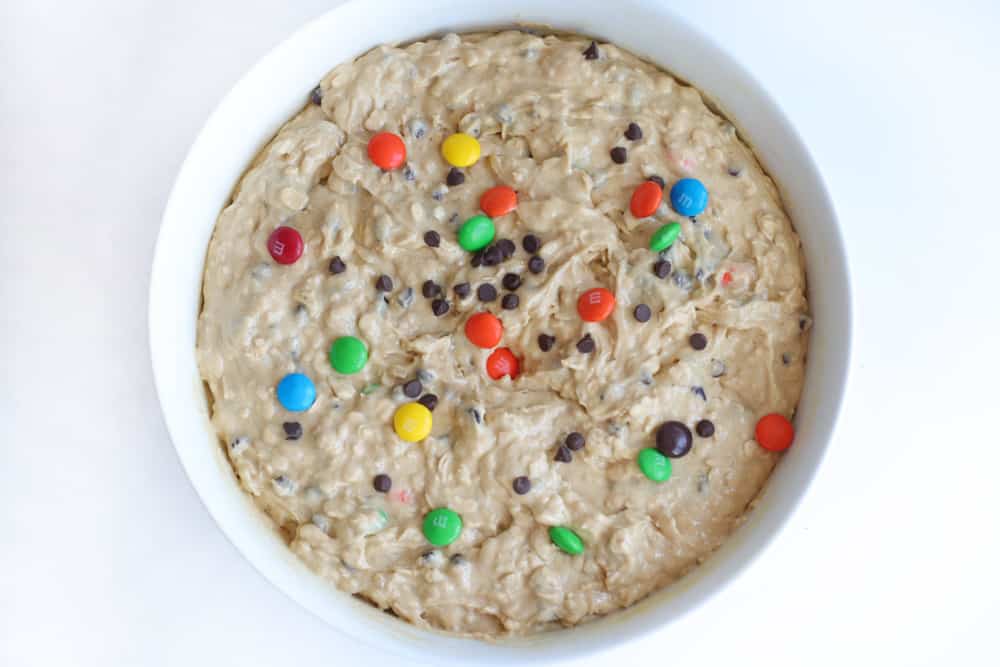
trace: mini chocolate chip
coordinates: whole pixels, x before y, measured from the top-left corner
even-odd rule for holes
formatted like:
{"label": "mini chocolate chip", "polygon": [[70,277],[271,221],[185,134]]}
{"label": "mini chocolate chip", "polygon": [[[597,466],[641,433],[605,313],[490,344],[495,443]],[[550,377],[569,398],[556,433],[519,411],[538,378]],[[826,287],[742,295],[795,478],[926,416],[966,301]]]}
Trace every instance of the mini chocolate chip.
{"label": "mini chocolate chip", "polygon": [[468,412],[473,419],[477,424],[481,424],[482,418],[480,412],[475,408],[468,408]]}
{"label": "mini chocolate chip", "polygon": [[495,266],[499,264],[503,261],[503,254],[499,247],[495,245],[490,245],[484,252],[482,261],[484,266]]}
{"label": "mini chocolate chip", "polygon": [[653,274],[662,279],[667,277],[670,273],[672,268],[671,263],[667,260],[661,260],[656,261],[653,265]]}
{"label": "mini chocolate chip", "polygon": [[513,490],[519,495],[523,495],[529,492],[531,488],[531,482],[529,478],[525,476],[518,476],[512,481]]}
{"label": "mini chocolate chip", "polygon": [[703,350],[707,345],[707,338],[704,334],[697,332],[692,334],[689,338],[689,343],[692,348],[696,350]]}
{"label": "mini chocolate chip", "polygon": [[312,104],[316,105],[320,105],[322,101],[322,95],[321,86],[317,85],[311,90],[310,95],[310,100]]}
{"label": "mini chocolate chip", "polygon": [[572,453],[570,449],[564,445],[560,445],[557,449],[554,460],[561,462],[567,463],[572,461]]}
{"label": "mini chocolate chip", "polygon": [[517,308],[519,304],[519,298],[517,294],[512,293],[508,293],[502,297],[501,302],[502,308],[508,310],[512,310]]}
{"label": "mini chocolate chip", "polygon": [[665,182],[663,178],[657,175],[650,175],[647,180],[655,183],[659,185],[661,189],[665,188]]}
{"label": "mini chocolate chip", "polygon": [[541,248],[541,240],[535,234],[526,234],[522,240],[522,246],[527,253],[534,254]]}
{"label": "mini chocolate chip", "polygon": [[452,555],[449,559],[449,562],[454,566],[460,566],[464,565],[468,562],[466,558],[461,554],[457,553]]}
{"label": "mini chocolate chip", "polygon": [[469,296],[471,292],[471,288],[470,284],[466,282],[457,284],[453,287],[454,294],[460,299],[464,299]]}
{"label": "mini chocolate chip", "polygon": [[509,259],[516,252],[516,246],[512,240],[504,238],[506,239],[500,239],[497,243],[497,248],[499,249],[504,260]]}
{"label": "mini chocolate chip", "polygon": [[283,428],[287,440],[297,440],[301,438],[303,431],[301,424],[296,421],[291,422],[283,422]]}
{"label": "mini chocolate chip", "polygon": [[580,432],[570,432],[565,439],[565,444],[570,450],[577,451],[581,449],[585,446],[585,438]]}
{"label": "mini chocolate chip", "polygon": [[807,324],[807,319],[805,318],[800,318],[799,321],[799,327],[800,331],[804,330]]}
{"label": "mini chocolate chip", "polygon": [[737,177],[741,175],[742,171],[741,167],[734,166],[730,166],[727,170],[728,174],[733,177]]}
{"label": "mini chocolate chip", "polygon": [[474,252],[471,258],[470,263],[473,268],[479,267],[483,261],[483,250]]}
{"label": "mini chocolate chip", "polygon": [[432,298],[438,296],[441,292],[441,286],[429,279],[423,283],[421,288],[422,294],[425,298]]}
{"label": "mini chocolate chip", "polygon": [[446,182],[448,186],[452,187],[460,185],[465,182],[465,176],[463,172],[457,168],[453,167],[449,171],[446,177]]}
{"label": "mini chocolate chip", "polygon": [[329,272],[336,275],[342,273],[346,270],[346,265],[339,256],[335,256],[330,260],[329,267]]}
{"label": "mini chocolate chip", "polygon": [[715,430],[714,424],[708,420],[704,419],[697,422],[695,429],[698,435],[705,438],[711,437],[714,434]]}
{"label": "mini chocolate chip", "polygon": [[422,384],[417,378],[404,383],[402,390],[407,397],[414,398],[418,397],[422,391]]}
{"label": "mini chocolate chip", "polygon": [[386,493],[391,489],[392,481],[389,475],[379,473],[373,479],[373,486],[375,490],[381,493]]}
{"label": "mini chocolate chip", "polygon": [[437,395],[430,393],[421,396],[418,400],[418,402],[426,407],[428,410],[433,411],[438,403],[438,399]]}
{"label": "mini chocolate chip", "polygon": [[438,188],[432,191],[431,197],[436,201],[441,201],[444,199],[445,193],[443,189]]}
{"label": "mini chocolate chip", "polygon": [[638,322],[645,323],[651,318],[651,309],[647,304],[641,303],[636,306],[634,310],[634,317]]}
{"label": "mini chocolate chip", "polygon": [[702,400],[707,401],[707,397],[705,392],[703,388],[699,386],[693,386],[691,389],[693,393],[701,398]]}
{"label": "mini chocolate chip", "polygon": [[491,285],[487,283],[483,283],[477,287],[477,296],[480,301],[487,302],[494,301],[497,297],[497,290]]}
{"label": "mini chocolate chip", "polygon": [[588,333],[581,338],[576,344],[576,348],[580,353],[587,354],[594,352],[595,348],[595,344],[592,336]]}
{"label": "mini chocolate chip", "polygon": [[378,291],[384,292],[388,292],[392,291],[393,287],[393,283],[392,279],[388,276],[383,274],[376,279],[375,286]]}
{"label": "mini chocolate chip", "polygon": [[504,288],[510,291],[516,291],[520,286],[522,281],[519,275],[514,273],[508,273],[503,276],[502,284]]}
{"label": "mini chocolate chip", "polygon": [[426,245],[430,247],[439,247],[440,243],[440,234],[436,231],[430,230],[424,233],[423,239]]}
{"label": "mini chocolate chip", "polygon": [[537,342],[539,347],[541,351],[546,352],[550,350],[554,345],[556,340],[554,336],[547,334],[542,333],[538,335]]}
{"label": "mini chocolate chip", "polygon": [[787,353],[783,353],[781,359],[782,357],[782,363],[786,366],[790,364],[791,360],[791,356]]}
{"label": "mini chocolate chip", "polygon": [[531,272],[535,274],[541,273],[544,270],[545,264],[544,260],[540,256],[536,255],[531,257],[528,263],[528,267]]}
{"label": "mini chocolate chip", "polygon": [[623,147],[615,147],[611,149],[610,154],[612,161],[618,164],[624,164],[627,159],[627,150]]}
{"label": "mini chocolate chip", "polygon": [[446,300],[438,298],[433,301],[431,305],[431,308],[434,315],[439,317],[442,316],[448,312],[450,308],[450,306]]}
{"label": "mini chocolate chip", "polygon": [[405,180],[410,181],[410,182],[415,181],[415,174],[411,166],[408,164],[403,167],[403,173]]}
{"label": "mini chocolate chip", "polygon": [[596,42],[592,41],[585,51],[582,52],[586,60],[593,60],[599,58],[599,52],[597,47]]}
{"label": "mini chocolate chip", "polygon": [[624,134],[626,138],[632,141],[636,141],[642,138],[643,134],[640,126],[634,122],[630,122]]}

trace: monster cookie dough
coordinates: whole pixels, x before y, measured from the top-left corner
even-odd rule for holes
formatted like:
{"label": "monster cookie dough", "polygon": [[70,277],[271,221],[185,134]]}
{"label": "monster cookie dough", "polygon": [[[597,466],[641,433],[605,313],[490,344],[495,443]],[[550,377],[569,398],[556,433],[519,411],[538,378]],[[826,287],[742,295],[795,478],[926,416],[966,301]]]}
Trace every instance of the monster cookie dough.
{"label": "monster cookie dough", "polygon": [[731,124],[707,107],[699,92],[611,44],[510,31],[378,48],[326,75],[303,110],[283,127],[245,173],[217,223],[206,259],[197,351],[217,430],[241,484],[273,520],[297,556],[334,585],[415,624],[486,638],[568,626],[624,608],[681,577],[711,554],[739,523],[794,434],[790,423],[802,385],[809,321],[799,243],[774,186]]}

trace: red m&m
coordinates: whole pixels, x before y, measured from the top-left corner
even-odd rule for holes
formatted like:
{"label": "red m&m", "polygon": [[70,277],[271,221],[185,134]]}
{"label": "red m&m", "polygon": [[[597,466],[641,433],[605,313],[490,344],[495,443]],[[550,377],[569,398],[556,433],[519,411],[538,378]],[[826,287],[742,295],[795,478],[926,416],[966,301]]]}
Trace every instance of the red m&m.
{"label": "red m&m", "polygon": [[604,320],[610,315],[614,308],[616,301],[614,294],[605,288],[601,287],[588,290],[581,294],[578,300],[577,305],[578,312],[582,320],[589,322],[599,322]]}
{"label": "red m&m", "polygon": [[646,181],[638,186],[631,197],[630,205],[630,209],[634,217],[641,218],[651,216],[656,211],[660,204],[663,196],[663,191],[660,185],[653,181]]}
{"label": "red m&m", "polygon": [[761,418],[758,422],[755,429],[755,437],[760,446],[770,451],[782,451],[790,447],[794,439],[794,427],[788,419],[778,413],[771,413]]}
{"label": "red m&m", "polygon": [[406,159],[406,148],[401,136],[388,132],[382,132],[375,135],[369,140],[367,148],[368,155],[372,162],[384,170],[393,170],[403,165]]}
{"label": "red m&m", "polygon": [[482,194],[480,201],[480,207],[486,214],[492,218],[497,218],[511,212],[517,207],[518,199],[516,191],[507,186],[500,185],[491,188]]}
{"label": "red m&m", "polygon": [[274,230],[268,238],[267,247],[273,259],[280,264],[288,265],[294,263],[301,257],[304,247],[304,242],[298,231],[293,228],[285,226],[280,226]]}
{"label": "red m&m", "polygon": [[486,369],[489,376],[494,380],[498,380],[504,376],[510,376],[513,381],[519,375],[519,361],[509,348],[499,348],[490,354],[486,362]]}
{"label": "red m&m", "polygon": [[503,334],[503,327],[501,321],[491,313],[484,312],[472,315],[467,321],[465,327],[465,333],[468,340],[478,347],[487,349],[497,346]]}

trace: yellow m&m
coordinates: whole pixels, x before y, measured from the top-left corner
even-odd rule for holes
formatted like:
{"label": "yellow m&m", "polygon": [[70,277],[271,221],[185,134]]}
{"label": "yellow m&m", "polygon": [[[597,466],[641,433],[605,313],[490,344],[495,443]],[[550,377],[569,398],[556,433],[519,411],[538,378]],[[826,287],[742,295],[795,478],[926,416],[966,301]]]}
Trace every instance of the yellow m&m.
{"label": "yellow m&m", "polygon": [[467,134],[459,132],[451,135],[445,139],[441,146],[442,155],[446,161],[454,167],[463,168],[473,165],[480,158],[481,150],[479,142],[473,137]]}
{"label": "yellow m&m", "polygon": [[412,402],[401,405],[396,411],[393,420],[394,430],[400,438],[408,442],[416,442],[428,437],[432,427],[432,415],[428,408],[417,402]]}

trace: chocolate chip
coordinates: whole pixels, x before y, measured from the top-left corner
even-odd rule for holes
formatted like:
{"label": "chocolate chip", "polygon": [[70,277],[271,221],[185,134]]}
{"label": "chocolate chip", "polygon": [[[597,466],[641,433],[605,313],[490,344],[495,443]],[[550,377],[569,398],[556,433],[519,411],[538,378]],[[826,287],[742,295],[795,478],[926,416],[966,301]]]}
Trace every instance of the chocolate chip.
{"label": "chocolate chip", "polygon": [[705,438],[711,437],[714,434],[715,430],[714,424],[708,420],[704,419],[697,422],[695,429],[698,435]]}
{"label": "chocolate chip", "polygon": [[611,149],[610,154],[612,161],[618,164],[624,164],[627,159],[627,150],[623,147],[616,147]]}
{"label": "chocolate chip", "polygon": [[418,399],[418,402],[426,407],[428,410],[433,411],[438,403],[438,398],[436,394],[428,393]]}
{"label": "chocolate chip", "polygon": [[491,285],[487,283],[483,283],[477,287],[477,296],[480,301],[487,302],[494,301],[497,297],[497,290]]}
{"label": "chocolate chip", "polygon": [[633,313],[635,318],[638,322],[645,323],[651,318],[651,308],[646,304],[638,304],[635,308]]}
{"label": "chocolate chip", "polygon": [[508,273],[503,276],[502,283],[504,288],[510,291],[514,291],[518,289],[522,282],[521,278],[518,274],[512,273]]}
{"label": "chocolate chip", "polygon": [[661,189],[665,188],[665,182],[663,178],[657,175],[651,175],[647,180],[655,183],[659,185]]}
{"label": "chocolate chip", "polygon": [[509,293],[504,295],[501,301],[502,308],[508,310],[512,310],[517,308],[519,304],[519,298],[517,294]]}
{"label": "chocolate chip", "polygon": [[303,429],[300,423],[296,421],[292,422],[283,422],[283,429],[287,440],[296,440],[300,439],[303,433]]}
{"label": "chocolate chip", "polygon": [[783,353],[781,357],[782,361],[782,363],[786,366],[790,364],[791,360],[791,356],[787,353]]}
{"label": "chocolate chip", "polygon": [[537,342],[539,347],[541,351],[546,352],[550,350],[554,345],[556,340],[554,336],[542,333],[538,335]]}
{"label": "chocolate chip", "polygon": [[393,283],[392,279],[388,276],[383,274],[376,279],[375,286],[378,291],[384,292],[388,292],[392,291],[393,287]]}
{"label": "chocolate chip", "polygon": [[516,252],[516,245],[509,239],[501,239],[496,243],[497,247],[501,253],[502,258],[505,260],[510,258]]}
{"label": "chocolate chip", "polygon": [[534,254],[541,248],[541,240],[535,234],[526,234],[522,240],[522,246],[527,253]]}
{"label": "chocolate chip", "polygon": [[594,352],[596,346],[591,335],[588,333],[581,338],[576,344],[576,349],[583,354],[588,354]]}
{"label": "chocolate chip", "polygon": [[593,60],[599,58],[599,52],[597,47],[596,42],[592,41],[585,51],[582,52],[586,60]]}
{"label": "chocolate chip", "polygon": [[700,397],[703,401],[707,401],[707,397],[703,388],[699,386],[693,386],[691,389],[694,394]]}
{"label": "chocolate chip", "polygon": [[491,245],[484,251],[482,261],[483,265],[488,266],[495,266],[499,264],[503,261],[503,254],[499,247],[495,245]]}
{"label": "chocolate chip", "polygon": [[525,476],[518,476],[512,481],[513,490],[519,495],[523,495],[529,492],[531,488],[531,483],[529,478]]}
{"label": "chocolate chip", "polygon": [[653,274],[662,279],[667,277],[670,273],[672,268],[671,263],[667,260],[661,260],[656,261],[653,265]]}
{"label": "chocolate chip", "polygon": [[315,105],[321,105],[322,99],[322,95],[321,86],[317,85],[311,90],[310,95],[310,102]]}
{"label": "chocolate chip", "polygon": [[545,264],[544,260],[540,256],[536,255],[531,257],[528,263],[528,267],[531,272],[535,274],[541,273],[544,270]]}
{"label": "chocolate chip", "polygon": [[689,343],[692,348],[696,350],[703,350],[707,345],[707,338],[704,334],[697,332],[692,334],[689,338]]}
{"label": "chocolate chip", "polygon": [[465,182],[465,176],[463,172],[457,168],[453,167],[449,171],[446,177],[446,182],[448,186],[452,187],[460,185]]}
{"label": "chocolate chip", "polygon": [[390,476],[383,474],[377,474],[373,479],[373,486],[375,490],[381,493],[386,493],[391,489],[392,483]]}
{"label": "chocolate chip", "polygon": [[422,391],[422,384],[418,379],[414,379],[406,382],[403,386],[402,390],[405,396],[412,398],[418,397]]}
{"label": "chocolate chip", "polygon": [[473,268],[479,267],[483,261],[483,251],[482,250],[474,252],[471,258],[470,263]]}
{"label": "chocolate chip", "polygon": [[426,245],[430,247],[439,247],[440,243],[440,234],[436,231],[430,230],[424,233],[423,239]]}
{"label": "chocolate chip", "polygon": [[335,256],[330,260],[329,267],[329,272],[334,275],[342,273],[346,270],[346,265],[339,256]]}
{"label": "chocolate chip", "polygon": [[684,456],[690,451],[692,444],[692,434],[686,425],[677,421],[667,421],[658,428],[655,437],[657,449],[666,456],[673,458],[678,458]]}
{"label": "chocolate chip", "polygon": [[575,451],[582,449],[585,445],[585,438],[580,432],[570,432],[565,439],[565,444],[570,450]]}
{"label": "chocolate chip", "polygon": [[636,141],[642,138],[643,134],[640,126],[634,122],[630,122],[624,134],[626,138],[632,141]]}
{"label": "chocolate chip", "polygon": [[737,177],[741,175],[742,171],[741,167],[734,166],[730,166],[727,170],[728,174],[733,177]]}
{"label": "chocolate chip", "polygon": [[471,292],[471,288],[470,284],[466,282],[457,284],[453,287],[454,294],[460,299],[464,299],[469,296]]}
{"label": "chocolate chip", "polygon": [[403,167],[403,173],[405,180],[410,181],[410,182],[415,181],[415,174],[411,166],[408,164]]}
{"label": "chocolate chip", "polygon": [[449,304],[446,300],[438,298],[433,301],[431,305],[431,308],[434,315],[439,317],[442,316],[448,312],[450,308]]}
{"label": "chocolate chip", "polygon": [[433,190],[431,194],[432,198],[436,201],[443,201],[445,194],[444,189],[438,188]]}
{"label": "chocolate chip", "polygon": [[426,280],[422,285],[421,291],[423,296],[426,298],[432,298],[438,296],[441,292],[441,287],[432,280]]}
{"label": "chocolate chip", "polygon": [[561,462],[567,463],[572,461],[572,453],[570,449],[564,445],[560,445],[557,449],[554,460]]}
{"label": "chocolate chip", "polygon": [[481,424],[482,418],[480,412],[475,408],[469,408],[467,412],[468,412],[473,419],[477,424]]}
{"label": "chocolate chip", "polygon": [[449,558],[449,562],[454,566],[463,566],[468,562],[466,558],[461,553],[456,553]]}

